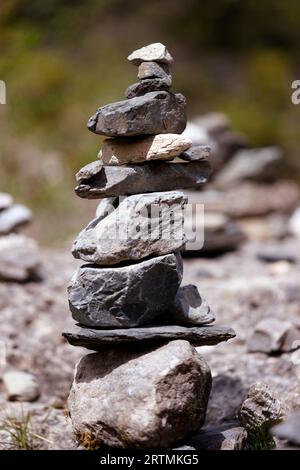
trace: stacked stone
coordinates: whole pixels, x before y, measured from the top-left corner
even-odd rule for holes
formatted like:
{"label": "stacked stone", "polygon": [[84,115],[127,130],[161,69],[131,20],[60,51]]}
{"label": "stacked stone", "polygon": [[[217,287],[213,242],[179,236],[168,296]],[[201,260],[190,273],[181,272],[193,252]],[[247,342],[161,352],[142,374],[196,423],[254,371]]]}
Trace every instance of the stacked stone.
{"label": "stacked stone", "polygon": [[180,287],[183,271],[180,253],[186,242],[183,226],[184,209],[187,199],[179,189],[201,187],[208,179],[210,172],[206,146],[189,152],[192,142],[180,134],[186,126],[185,97],[169,92],[171,84],[170,65],[173,59],[164,45],[156,43],[133,52],[128,58],[138,69],[139,82],[129,87],[125,93],[127,100],[100,107],[88,123],[88,128],[95,133],[109,137],[104,142],[97,161],[86,166],[78,172],[76,193],[81,197],[103,199],[98,207],[96,217],[79,235],[73,245],[73,256],[87,262],[74,274],[68,289],[70,309],[73,317],[78,323],[72,330],[62,333],[72,345],[85,347],[98,352],[82,358],[77,366],[69,401],[69,407],[75,433],[81,444],[91,447],[103,444],[114,447],[148,448],[169,446],[203,425],[211,384],[209,368],[193,347],[218,343],[233,338],[234,332],[229,328],[211,326],[214,316],[194,285]]}
{"label": "stacked stone", "polygon": [[6,193],[0,193],[0,280],[22,282],[33,278],[38,275],[40,260],[39,250],[36,241],[19,233],[20,229],[31,222],[32,216],[30,209],[23,205],[14,203],[12,196]]}

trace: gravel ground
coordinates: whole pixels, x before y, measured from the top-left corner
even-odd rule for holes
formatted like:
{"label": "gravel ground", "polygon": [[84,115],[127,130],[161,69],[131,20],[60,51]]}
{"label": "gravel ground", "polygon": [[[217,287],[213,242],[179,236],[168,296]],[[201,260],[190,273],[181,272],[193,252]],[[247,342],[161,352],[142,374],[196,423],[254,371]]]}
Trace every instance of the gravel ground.
{"label": "gravel ground", "polygon": [[[240,251],[215,258],[186,258],[184,262],[184,283],[195,283],[202,295],[207,299],[217,318],[217,324],[232,326],[238,335],[228,343],[216,346],[198,348],[208,361],[214,377],[213,388],[207,414],[207,425],[217,425],[231,421],[236,417],[239,407],[249,388],[255,381],[262,380],[269,385],[289,409],[296,409],[300,404],[300,367],[297,363],[297,352],[279,355],[251,354],[247,352],[246,342],[256,323],[263,318],[272,316],[284,320],[288,318],[296,324],[300,325],[300,298],[299,279],[300,261],[267,263],[258,260],[256,256],[258,245],[253,242],[245,244]],[[7,402],[2,382],[0,382],[0,430],[0,449],[17,448],[16,441],[8,432],[15,417],[23,422],[26,416],[30,416],[29,424],[32,434],[32,446],[44,449],[75,449],[66,402],[75,364],[85,350],[69,346],[61,336],[61,332],[71,320],[67,305],[66,286],[73,272],[79,264],[70,254],[67,247],[63,250],[42,251],[41,281],[22,284],[0,282],[0,339],[4,342],[6,350],[6,364],[1,366],[0,377],[5,370],[24,370],[35,374],[41,389],[41,397],[34,403]],[[299,253],[300,241],[288,240],[280,245]]]}

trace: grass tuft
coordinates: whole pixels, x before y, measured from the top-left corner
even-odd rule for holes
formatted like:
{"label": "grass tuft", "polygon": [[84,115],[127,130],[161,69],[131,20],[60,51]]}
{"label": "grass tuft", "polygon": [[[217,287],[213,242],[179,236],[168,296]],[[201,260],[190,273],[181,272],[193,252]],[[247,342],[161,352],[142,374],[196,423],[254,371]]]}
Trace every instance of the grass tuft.
{"label": "grass tuft", "polygon": [[275,448],[276,444],[273,438],[269,433],[268,427],[262,426],[258,427],[254,430],[250,431],[248,431],[248,436],[247,440],[249,445],[251,449],[256,450],[271,450]]}
{"label": "grass tuft", "polygon": [[36,433],[32,429],[31,416],[30,412],[24,412],[23,407],[19,416],[9,416],[8,414],[0,425],[0,431],[6,433],[10,438],[11,442],[10,447],[15,450],[39,450],[38,441],[43,440],[48,440]]}

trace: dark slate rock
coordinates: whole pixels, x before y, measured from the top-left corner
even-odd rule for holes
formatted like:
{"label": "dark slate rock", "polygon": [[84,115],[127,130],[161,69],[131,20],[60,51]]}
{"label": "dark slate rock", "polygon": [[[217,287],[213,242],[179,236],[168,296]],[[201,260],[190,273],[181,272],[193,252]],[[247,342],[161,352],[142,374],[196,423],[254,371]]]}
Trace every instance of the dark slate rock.
{"label": "dark slate rock", "polygon": [[128,87],[125,92],[125,97],[128,99],[144,95],[147,93],[159,91],[168,91],[171,86],[171,79],[167,78],[163,79],[145,79],[139,82],[133,84]]}
{"label": "dark slate rock", "polygon": [[166,79],[171,81],[171,77],[169,67],[167,64],[159,64],[155,62],[143,62],[139,65],[138,72],[138,79],[142,80],[145,79],[152,79],[157,78]]}
{"label": "dark slate rock", "polygon": [[117,267],[108,267],[102,268],[95,265],[85,265],[79,268],[74,275],[68,288],[69,303],[73,318],[85,326],[102,327],[122,327],[129,328],[149,323],[161,312],[166,310],[173,302],[182,279],[182,261],[179,254],[169,254],[133,264]]}
{"label": "dark slate rock", "polygon": [[79,325],[75,325],[72,330],[64,331],[63,335],[71,345],[78,346],[97,351],[107,347],[109,345],[119,345],[133,343],[136,345],[157,344],[162,344],[174,340],[181,339],[186,340],[195,346],[211,345],[215,345],[221,342],[226,341],[235,337],[235,333],[231,328],[216,326],[186,327],[174,325],[154,326],[147,326],[139,328],[121,329],[107,330],[86,328]]}
{"label": "dark slate rock", "polygon": [[211,172],[210,162],[204,159],[199,161],[191,162],[188,164],[182,163],[151,162],[140,164],[121,166],[105,166],[94,176],[81,182],[75,189],[77,195],[83,198],[92,199],[102,198],[112,196],[126,195],[142,193],[155,192],[198,187],[207,182]]}
{"label": "dark slate rock", "polygon": [[122,136],[129,136],[153,134],[168,133],[176,133],[180,134],[185,129],[186,123],[186,100],[184,96],[180,94],[175,94],[164,91],[150,92],[145,95],[114,103],[101,107],[97,111],[89,120],[87,125],[88,129],[97,134],[105,135],[113,137]]}

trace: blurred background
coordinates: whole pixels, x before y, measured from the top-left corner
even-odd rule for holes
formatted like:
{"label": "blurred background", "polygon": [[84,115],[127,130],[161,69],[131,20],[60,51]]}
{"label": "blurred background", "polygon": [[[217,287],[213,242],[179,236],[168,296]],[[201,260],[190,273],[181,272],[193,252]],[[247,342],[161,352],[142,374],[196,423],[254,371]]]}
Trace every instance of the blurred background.
{"label": "blurred background", "polygon": [[284,1],[280,0],[214,0],[206,3],[195,0],[154,0],[147,2],[132,0],[0,0],[0,79],[7,83],[7,105],[0,105],[0,191],[11,193],[15,199],[29,206],[35,214],[35,222],[30,229],[42,244],[55,244],[71,238],[90,219],[95,207],[95,202],[82,201],[74,195],[74,174],[82,165],[96,159],[102,139],[86,130],[87,119],[99,106],[122,99],[127,86],[136,81],[136,70],[125,58],[133,50],[152,42],[165,43],[175,59],[173,70],[173,90],[182,92],[187,98],[189,119],[210,112],[222,112],[230,119],[233,131],[246,135],[249,144],[254,147],[278,145],[284,149],[284,157],[278,167],[279,175],[300,181],[300,162],[298,154],[300,107],[291,104],[291,82],[299,78],[300,4],[297,0]]}

